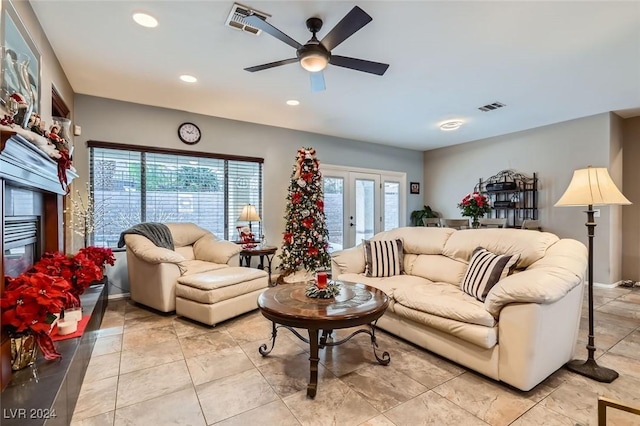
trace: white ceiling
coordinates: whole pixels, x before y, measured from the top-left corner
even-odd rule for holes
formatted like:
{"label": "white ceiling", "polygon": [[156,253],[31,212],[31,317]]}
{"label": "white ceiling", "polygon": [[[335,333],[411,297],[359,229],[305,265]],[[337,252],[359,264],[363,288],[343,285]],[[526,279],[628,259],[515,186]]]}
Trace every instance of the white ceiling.
{"label": "white ceiling", "polygon": [[[336,54],[391,64],[385,76],[372,75],[330,65],[325,71],[326,92],[311,93],[308,74],[297,63],[249,74],[243,68],[296,56],[293,48],[265,33],[257,37],[224,26],[233,1],[30,1],[75,92],[120,100],[418,150],[425,150],[490,137],[609,111],[628,118],[640,113],[640,1],[602,2],[363,1],[357,2],[374,20],[332,51]],[[325,20],[320,39],[357,3],[348,1],[267,1],[243,0],[244,4],[272,15],[267,21],[302,44],[311,38],[304,21],[313,15]],[[130,19],[133,11],[147,11],[161,22],[156,29],[141,28]],[[457,131],[442,132],[437,125],[448,119],[464,119],[465,125]],[[480,112],[477,107],[497,101],[508,106],[492,112]],[[181,73],[194,74],[200,80],[192,86],[177,79]],[[287,99],[298,99],[301,103],[297,108],[285,105]]]}

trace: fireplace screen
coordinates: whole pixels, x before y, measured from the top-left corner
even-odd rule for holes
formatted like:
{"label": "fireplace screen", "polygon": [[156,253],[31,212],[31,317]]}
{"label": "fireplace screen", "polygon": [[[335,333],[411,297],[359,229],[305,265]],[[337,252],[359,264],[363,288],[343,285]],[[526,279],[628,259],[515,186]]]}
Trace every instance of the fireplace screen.
{"label": "fireplace screen", "polygon": [[34,263],[40,256],[39,244],[40,226],[40,221],[38,216],[9,216],[5,218],[5,239],[3,251],[5,276],[15,277],[28,270],[32,267]]}

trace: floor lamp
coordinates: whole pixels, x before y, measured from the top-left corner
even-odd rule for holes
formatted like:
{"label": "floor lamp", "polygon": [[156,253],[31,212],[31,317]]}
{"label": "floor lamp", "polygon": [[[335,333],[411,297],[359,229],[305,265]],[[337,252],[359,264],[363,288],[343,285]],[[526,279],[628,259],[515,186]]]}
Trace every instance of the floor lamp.
{"label": "floor lamp", "polygon": [[593,206],[600,205],[627,205],[632,203],[620,192],[611,178],[606,168],[597,168],[589,166],[588,168],[576,170],[567,189],[555,206],[587,206],[588,252],[588,297],[589,329],[588,342],[586,347],[588,351],[588,357],[587,361],[577,360],[571,361],[565,366],[571,371],[601,382],[610,383],[618,377],[618,373],[611,369],[599,366],[594,359],[594,353],[596,349],[594,341],[593,276],[593,243],[595,226],[594,211]]}

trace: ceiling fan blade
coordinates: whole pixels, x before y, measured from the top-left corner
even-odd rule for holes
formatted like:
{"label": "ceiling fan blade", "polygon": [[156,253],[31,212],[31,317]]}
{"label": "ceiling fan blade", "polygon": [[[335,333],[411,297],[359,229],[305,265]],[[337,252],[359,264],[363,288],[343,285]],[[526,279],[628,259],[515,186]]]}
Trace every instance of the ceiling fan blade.
{"label": "ceiling fan blade", "polygon": [[310,76],[311,86],[312,92],[316,92],[323,91],[326,89],[324,77],[322,70],[318,72],[309,72]]}
{"label": "ceiling fan blade", "polygon": [[289,58],[291,59],[287,59],[256,66],[251,67],[243,69],[246,71],[253,72],[254,72],[263,70],[288,64],[294,63],[299,61],[298,58]]}
{"label": "ceiling fan blade", "polygon": [[370,73],[378,75],[384,75],[389,66],[389,64],[382,63],[369,61],[355,58],[347,57],[336,55],[332,55],[330,59],[330,64],[351,69],[364,72]]}
{"label": "ceiling fan blade", "polygon": [[287,44],[296,49],[302,48],[302,45],[269,23],[261,19],[255,15],[250,15],[243,19],[251,25],[262,30]]}
{"label": "ceiling fan blade", "polygon": [[330,51],[356,32],[373,20],[373,18],[356,5],[321,41],[321,44]]}

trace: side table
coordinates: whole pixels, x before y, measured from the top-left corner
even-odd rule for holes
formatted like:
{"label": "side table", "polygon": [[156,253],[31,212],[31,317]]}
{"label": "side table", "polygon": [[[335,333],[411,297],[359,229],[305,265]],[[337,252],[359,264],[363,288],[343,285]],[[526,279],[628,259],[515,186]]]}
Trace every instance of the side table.
{"label": "side table", "polygon": [[[272,286],[271,274],[272,272],[271,268],[273,259],[278,248],[274,246],[261,246],[259,245],[253,248],[243,248],[239,254],[239,262],[240,266],[251,267],[251,258],[255,256],[259,256],[259,264],[257,268],[262,270],[266,270],[268,273],[269,286]],[[268,263],[265,266],[265,257]]]}

